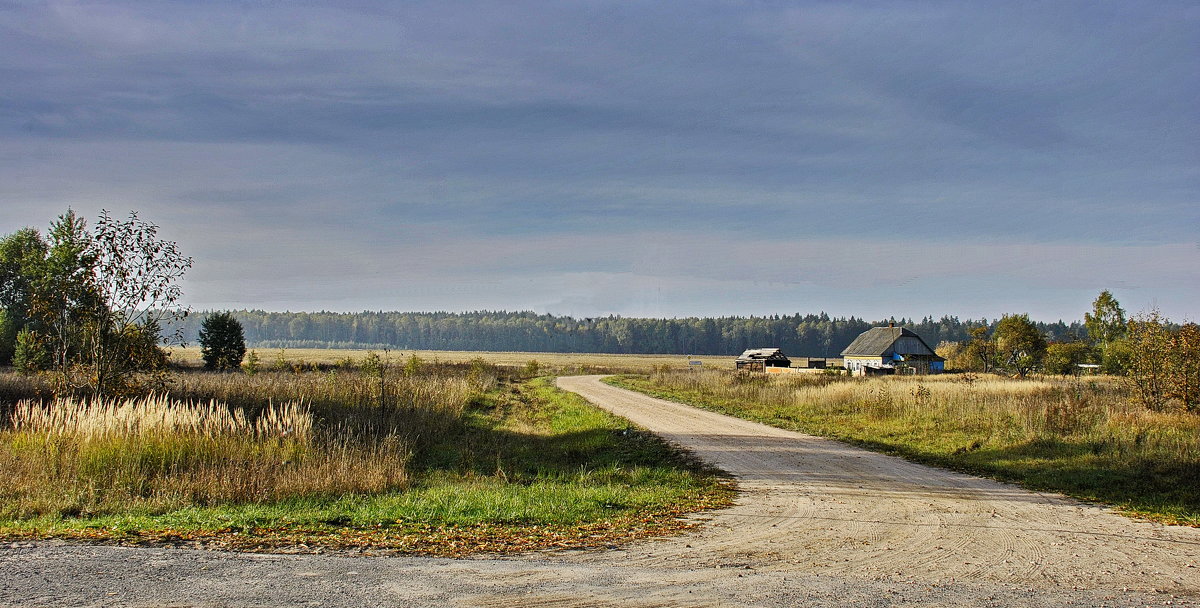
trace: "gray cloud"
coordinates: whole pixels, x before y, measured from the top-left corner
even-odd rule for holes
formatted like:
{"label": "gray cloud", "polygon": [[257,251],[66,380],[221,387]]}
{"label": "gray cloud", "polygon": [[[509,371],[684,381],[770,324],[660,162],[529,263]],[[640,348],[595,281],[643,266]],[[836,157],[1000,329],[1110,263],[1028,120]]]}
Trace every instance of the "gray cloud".
{"label": "gray cloud", "polygon": [[[764,312],[818,307],[858,315],[869,298],[917,315],[960,301],[962,315],[999,314],[1006,289],[1027,295],[1025,310],[1077,317],[1093,292],[1120,283],[1159,296],[1169,315],[1193,314],[1197,287],[1180,287],[1179,274],[1194,277],[1200,162],[1197,8],[1187,3],[1124,4],[765,4],[511,3],[298,4],[62,2],[0,7],[0,125],[0,231],[45,223],[69,204],[87,213],[135,208],[172,231],[198,260],[189,293],[197,302],[308,308],[526,308],[578,312]],[[749,244],[764,244],[779,263],[762,266]],[[997,277],[995,289],[977,286],[980,275]],[[748,288],[755,302],[730,295]]]}

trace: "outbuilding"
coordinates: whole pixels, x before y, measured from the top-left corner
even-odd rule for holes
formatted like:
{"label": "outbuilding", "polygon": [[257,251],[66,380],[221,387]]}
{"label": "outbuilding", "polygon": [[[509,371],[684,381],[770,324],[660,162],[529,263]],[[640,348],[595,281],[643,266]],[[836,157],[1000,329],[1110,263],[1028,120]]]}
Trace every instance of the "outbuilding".
{"label": "outbuilding", "polygon": [[736,369],[743,370],[765,372],[769,368],[788,368],[791,364],[790,359],[784,354],[780,348],[761,348],[757,349],[746,349],[736,361]]}
{"label": "outbuilding", "polygon": [[908,329],[889,324],[889,326],[872,328],[861,334],[842,352],[845,367],[851,375],[876,375],[902,373],[907,374],[931,374],[944,372],[944,358],[938,356],[920,336]]}

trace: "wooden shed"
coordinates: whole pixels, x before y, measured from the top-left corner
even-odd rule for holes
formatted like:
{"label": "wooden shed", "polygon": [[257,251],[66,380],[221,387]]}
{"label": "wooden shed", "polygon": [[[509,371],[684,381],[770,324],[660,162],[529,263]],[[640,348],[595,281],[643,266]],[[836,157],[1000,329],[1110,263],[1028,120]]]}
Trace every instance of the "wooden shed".
{"label": "wooden shed", "polygon": [[886,327],[875,327],[861,334],[843,351],[844,365],[851,375],[868,375],[901,373],[916,374],[930,374],[944,371],[944,358],[938,356],[920,336],[908,329],[890,324]]}
{"label": "wooden shed", "polygon": [[785,368],[790,367],[792,361],[778,348],[747,349],[737,359],[735,364],[737,370],[760,371],[766,371],[766,368]]}

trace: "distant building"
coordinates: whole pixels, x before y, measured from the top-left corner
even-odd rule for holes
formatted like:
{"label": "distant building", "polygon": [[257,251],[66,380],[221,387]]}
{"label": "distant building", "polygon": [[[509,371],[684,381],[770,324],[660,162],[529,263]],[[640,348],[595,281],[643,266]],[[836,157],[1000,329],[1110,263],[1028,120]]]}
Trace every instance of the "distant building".
{"label": "distant building", "polygon": [[760,371],[766,372],[768,368],[789,368],[792,361],[778,348],[761,348],[759,349],[748,349],[739,356],[735,364],[737,370]]}
{"label": "distant building", "polygon": [[844,365],[851,375],[900,374],[930,374],[944,371],[944,358],[939,356],[915,333],[908,329],[890,324],[886,327],[875,327],[861,334],[843,351]]}

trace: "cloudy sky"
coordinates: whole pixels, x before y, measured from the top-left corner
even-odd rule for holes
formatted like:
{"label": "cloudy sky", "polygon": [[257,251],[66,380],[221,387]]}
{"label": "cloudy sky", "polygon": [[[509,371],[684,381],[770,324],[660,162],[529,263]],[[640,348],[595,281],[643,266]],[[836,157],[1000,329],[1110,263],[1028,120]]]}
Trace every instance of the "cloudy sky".
{"label": "cloudy sky", "polygon": [[818,312],[871,318],[952,314],[972,318],[1024,311],[1041,320],[1079,319],[1101,289],[1111,289],[1131,313],[1155,306],[1172,319],[1200,320],[1200,9],[1196,2],[515,2],[435,2],[0,2],[0,233],[47,224],[70,206],[91,219],[103,208],[122,216],[135,209],[196,259],[184,287],[192,307],[285,310],[530,310],[572,315],[681,316]]}

